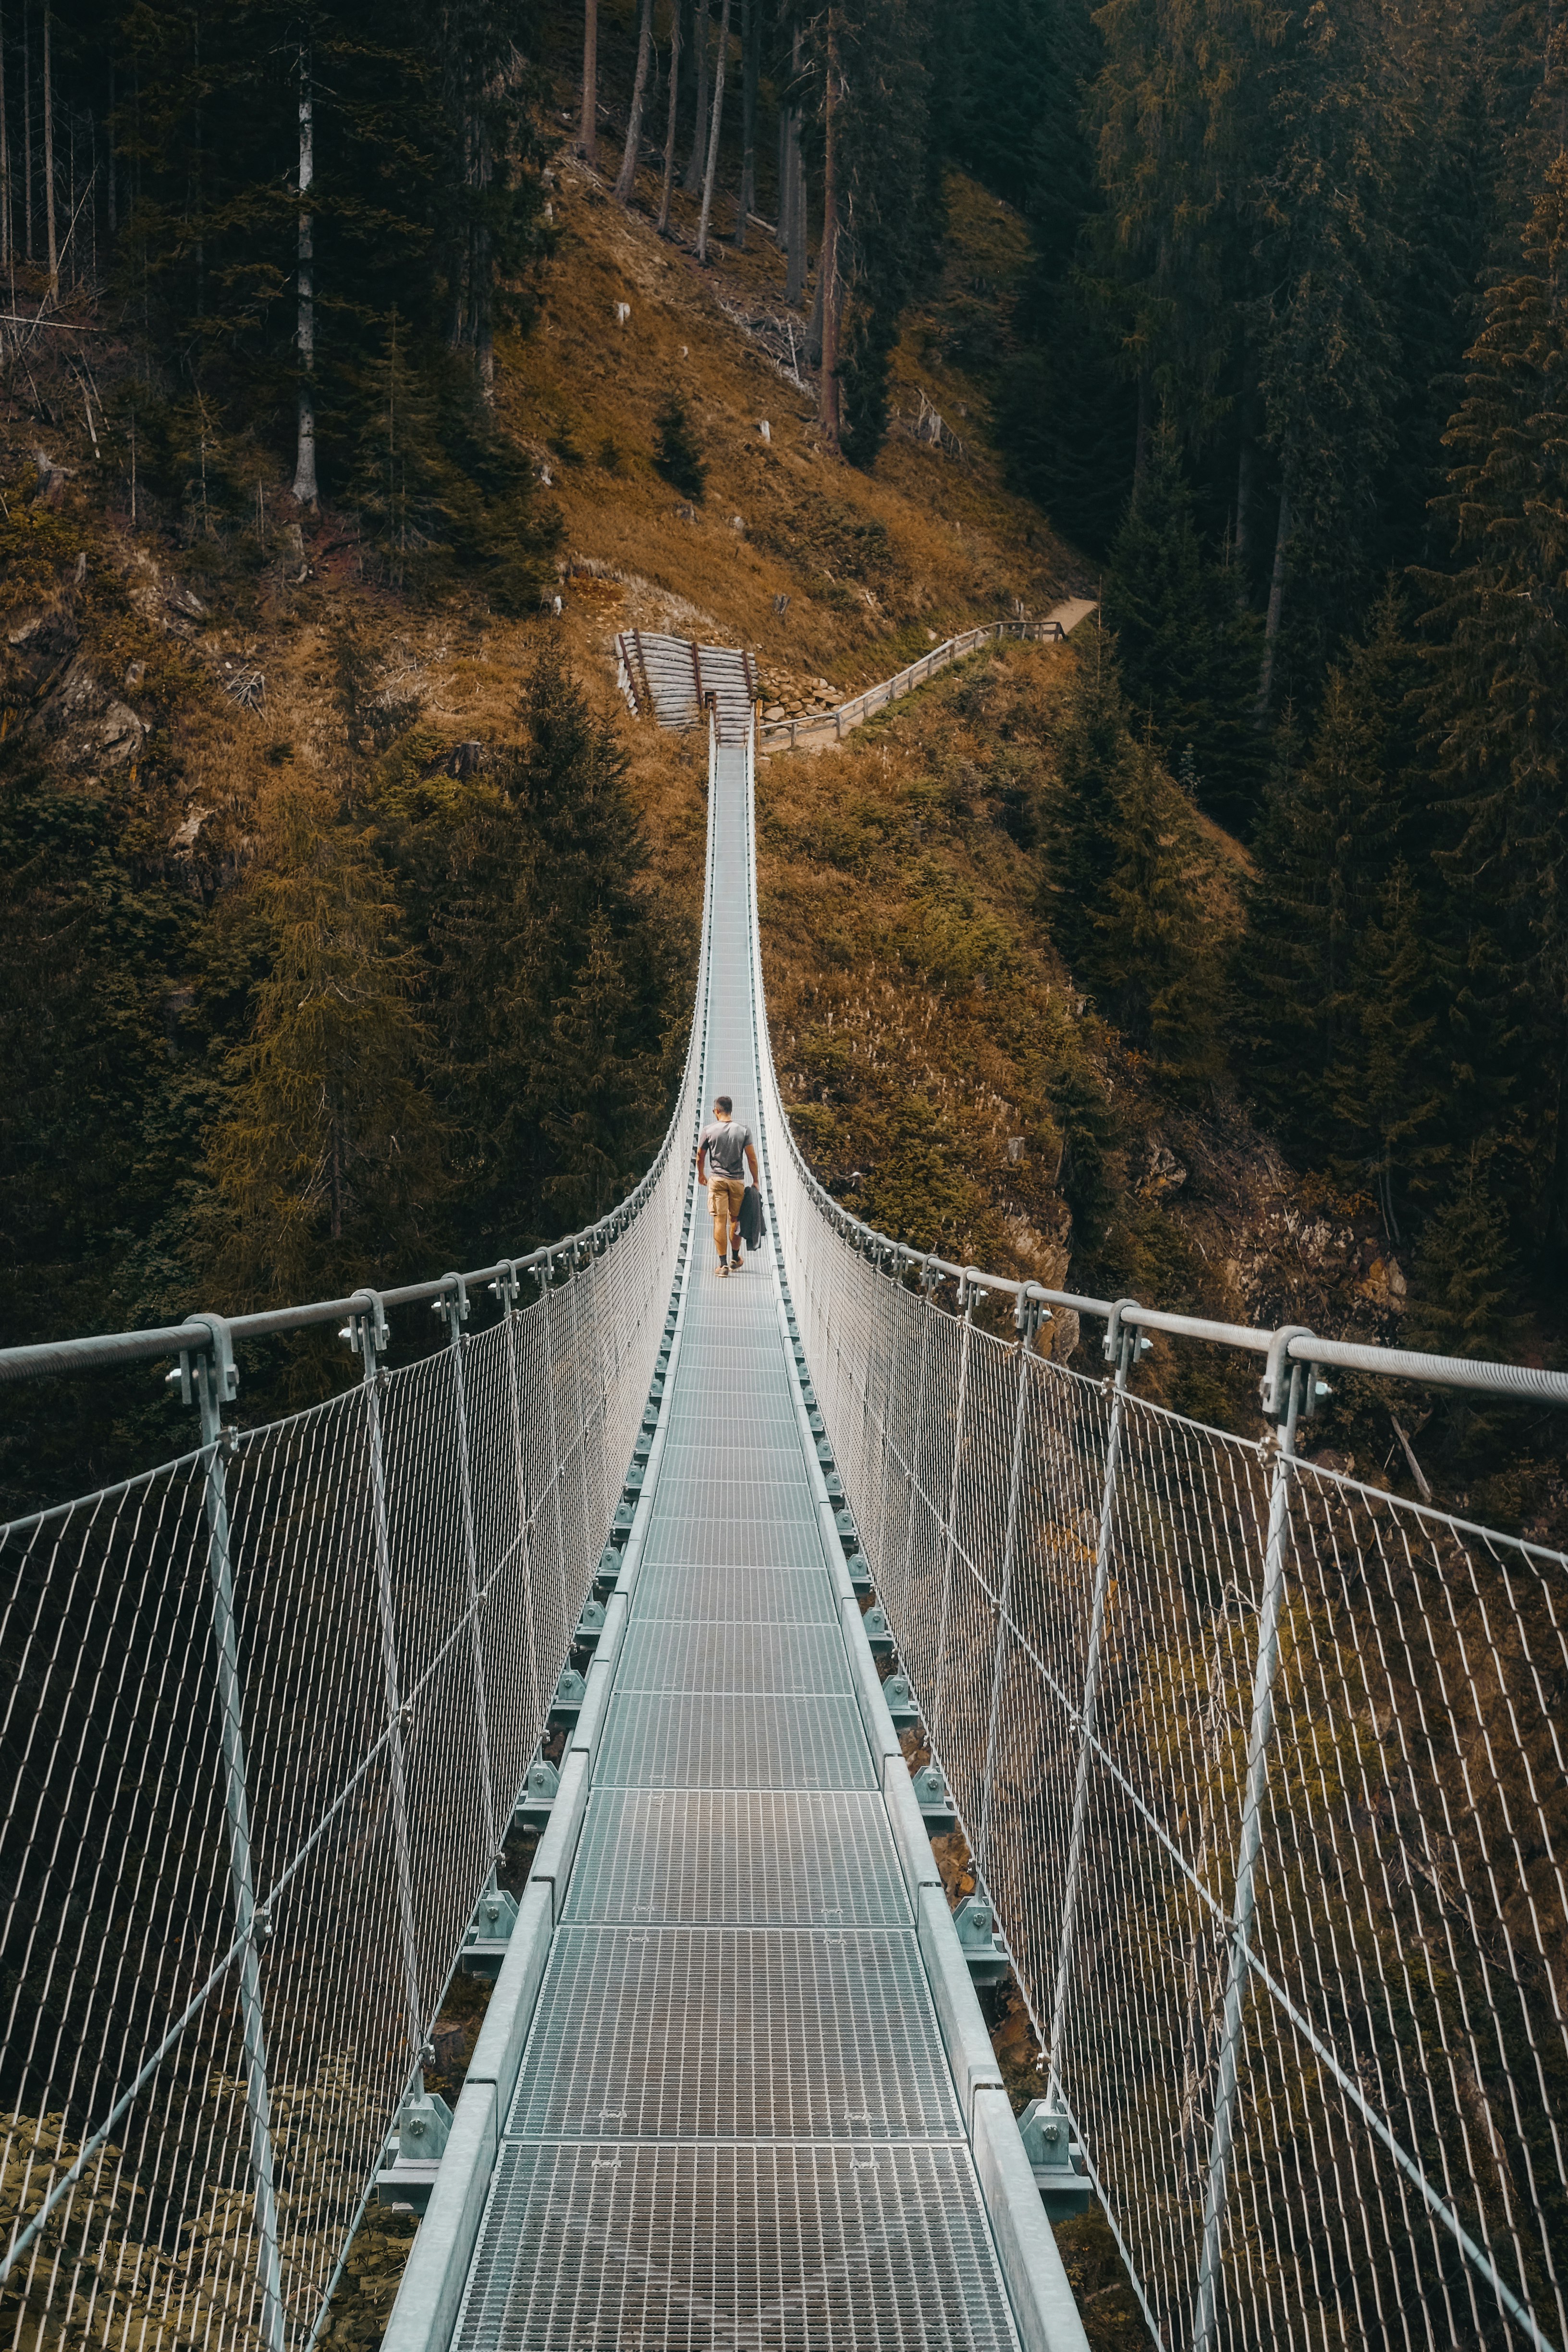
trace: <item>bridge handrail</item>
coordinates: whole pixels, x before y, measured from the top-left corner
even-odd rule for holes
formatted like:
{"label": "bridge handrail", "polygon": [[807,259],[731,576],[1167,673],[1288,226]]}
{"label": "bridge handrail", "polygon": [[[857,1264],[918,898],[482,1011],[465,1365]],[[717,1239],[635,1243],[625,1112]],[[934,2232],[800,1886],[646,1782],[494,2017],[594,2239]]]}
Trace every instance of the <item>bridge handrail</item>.
{"label": "bridge handrail", "polygon": [[984,645],[1004,639],[1064,641],[1068,630],[1058,618],[1037,621],[1000,620],[971,628],[942,642],[897,673],[826,713],[759,724],[759,747],[764,749],[795,745],[801,739],[829,733],[840,740],[846,729],[854,727]]}
{"label": "bridge handrail", "polygon": [[836,1198],[810,1168],[786,1122],[789,1148],[816,1205],[870,1255],[893,1279],[918,1269],[928,1290],[951,1280],[958,1286],[961,1301],[969,1290],[999,1294],[1106,1322],[1108,1360],[1117,1326],[1243,1349],[1268,1358],[1278,1353],[1285,1362],[1352,1370],[1394,1379],[1568,1406],[1568,1375],[1542,1367],[1481,1359],[1455,1358],[1373,1343],[1331,1339],[1298,1326],[1274,1328],[1237,1325],[1153,1308],[1129,1298],[1113,1303],[957,1263],[895,1240],[858,1218]]}
{"label": "bridge handrail", "polygon": [[[68,1375],[102,1365],[153,1360],[174,1355],[205,1356],[219,1343],[212,1322],[225,1322],[230,1341],[268,1338],[342,1319],[359,1311],[370,1293],[367,1286],[349,1296],[166,1326],[0,1348],[0,1386],[52,1375]],[[689,1045],[688,1057],[669,1123],[652,1163],[626,1198],[592,1223],[526,1253],[462,1273],[450,1273],[374,1292],[385,1311],[440,1300],[455,1290],[459,1294],[540,1272],[547,1281],[558,1262],[580,1262],[584,1253],[596,1254],[620,1234],[645,1206],[678,1141],[693,1045]]]}

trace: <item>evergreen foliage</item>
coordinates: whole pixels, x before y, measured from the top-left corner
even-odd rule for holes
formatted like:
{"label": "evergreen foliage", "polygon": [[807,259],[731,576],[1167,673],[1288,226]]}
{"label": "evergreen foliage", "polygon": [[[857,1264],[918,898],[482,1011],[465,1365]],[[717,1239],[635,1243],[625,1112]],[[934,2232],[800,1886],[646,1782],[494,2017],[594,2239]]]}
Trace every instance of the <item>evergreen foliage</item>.
{"label": "evergreen foliage", "polygon": [[1208,809],[1234,830],[1249,831],[1268,757],[1255,718],[1258,634],[1256,623],[1237,602],[1236,573],[1205,551],[1194,520],[1193,498],[1169,427],[1157,436],[1112,547],[1103,592],[1102,618],[1116,632],[1122,678],[1131,704],[1150,713],[1162,752]]}
{"label": "evergreen foliage", "polygon": [[851,463],[865,469],[873,464],[889,430],[889,366],[904,310],[935,270],[940,250],[942,207],[931,118],[933,75],[928,57],[938,34],[941,12],[927,0],[858,0],[843,13],[837,41],[845,93],[837,111],[843,224],[837,249],[843,287],[839,380],[842,415],[841,449]]}
{"label": "evergreen foliage", "polygon": [[1047,844],[1054,936],[1079,982],[1092,991],[1102,1012],[1175,1083],[1212,1075],[1220,1064],[1219,1019],[1222,973],[1205,903],[1208,860],[1190,804],[1161,763],[1152,741],[1133,740],[1114,662],[1102,653],[1079,672],[1058,746],[1058,785]]}
{"label": "evergreen foliage", "polygon": [[1456,564],[1449,575],[1424,574],[1431,606],[1425,622],[1436,641],[1428,664],[1427,733],[1447,835],[1445,867],[1461,889],[1475,877],[1476,914],[1490,937],[1486,953],[1507,970],[1510,996],[1481,1050],[1516,1079],[1508,1134],[1521,1173],[1511,1190],[1537,1244],[1561,1247],[1568,1217],[1568,1136],[1564,1130],[1568,1033],[1568,154],[1552,162],[1514,253],[1489,292],[1483,328],[1467,359],[1463,401],[1445,438],[1453,458],[1444,510],[1456,536]]}
{"label": "evergreen foliage", "polygon": [[694,501],[700,502],[705,495],[707,467],[685,403],[679,394],[672,392],[656,415],[655,468],[671,486]]}
{"label": "evergreen foliage", "polygon": [[422,977],[418,958],[401,942],[402,917],[386,872],[364,830],[337,818],[318,794],[289,793],[270,863],[255,870],[226,919],[257,925],[264,964],[246,1035],[226,1058],[229,1096],[207,1146],[215,1267],[247,1307],[299,1298],[367,1279],[383,1262],[389,1231],[415,1248],[426,1240],[428,1211],[439,1196],[441,1156],[437,1115],[424,1081],[426,1033],[413,1003]]}

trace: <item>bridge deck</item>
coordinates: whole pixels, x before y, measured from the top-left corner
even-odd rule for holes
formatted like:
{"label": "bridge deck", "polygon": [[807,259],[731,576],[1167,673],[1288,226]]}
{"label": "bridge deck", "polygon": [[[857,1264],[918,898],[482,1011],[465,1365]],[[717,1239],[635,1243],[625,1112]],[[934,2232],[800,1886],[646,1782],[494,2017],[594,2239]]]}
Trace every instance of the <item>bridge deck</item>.
{"label": "bridge deck", "polygon": [[[871,1667],[815,1456],[772,1238],[738,1276],[718,1279],[704,1197],[697,1194],[676,1298],[679,1318],[639,1536],[629,1549],[607,1703],[586,1736],[580,1834],[548,1837],[534,1868],[554,1885],[553,1923],[535,2002],[520,1957],[496,1991],[532,2008],[520,2063],[498,2068],[490,2169],[460,2296],[448,2282],[445,2316],[411,2276],[388,2338],[388,2352],[450,2341],[463,2352],[608,2352],[608,2347],[917,2347],[994,2352],[1021,2341],[955,2083],[951,2013],[943,2031],[918,1907],[923,1877],[950,1934],[930,1854],[911,1874],[866,1725]],[[710,947],[702,1101],[723,1090],[755,1133],[761,1092],[751,935],[752,882],[746,750],[720,747],[713,770]],[[435,2204],[425,2231],[447,2229]]]}

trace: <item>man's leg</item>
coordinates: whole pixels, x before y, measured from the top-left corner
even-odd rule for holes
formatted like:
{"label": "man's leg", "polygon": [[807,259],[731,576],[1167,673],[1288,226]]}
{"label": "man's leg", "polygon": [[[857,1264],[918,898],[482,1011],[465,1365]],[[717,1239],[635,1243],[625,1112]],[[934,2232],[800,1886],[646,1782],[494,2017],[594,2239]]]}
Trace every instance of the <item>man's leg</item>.
{"label": "man's leg", "polygon": [[709,1198],[719,1270],[727,1273],[727,1240],[730,1220],[730,1204],[728,1190],[722,1179],[715,1172],[709,1178]]}

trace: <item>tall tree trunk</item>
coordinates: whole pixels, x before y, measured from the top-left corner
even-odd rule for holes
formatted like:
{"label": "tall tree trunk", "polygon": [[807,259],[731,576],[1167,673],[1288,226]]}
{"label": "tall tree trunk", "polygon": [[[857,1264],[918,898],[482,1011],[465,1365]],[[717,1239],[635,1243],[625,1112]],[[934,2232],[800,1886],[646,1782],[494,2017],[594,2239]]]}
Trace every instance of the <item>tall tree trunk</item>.
{"label": "tall tree trunk", "polygon": [[[494,404],[494,317],[492,295],[492,240],[486,210],[480,209],[471,242],[471,310],[478,381],[481,401],[488,407]],[[490,141],[490,110],[488,103],[480,108],[473,125],[476,183],[481,193],[489,191],[493,180],[493,157]],[[484,91],[487,101],[497,95],[493,86]]]}
{"label": "tall tree trunk", "polygon": [[51,60],[51,11],[46,4],[43,12],[43,72],[45,203],[47,269],[51,294],[58,293],[58,266],[56,208],[53,91]]}
{"label": "tall tree trunk", "polygon": [[10,290],[10,308],[15,310],[12,188],[5,64],[5,29],[4,10],[0,7],[0,269],[5,272]]}
{"label": "tall tree trunk", "polygon": [[1245,608],[1250,600],[1251,510],[1256,472],[1256,415],[1257,390],[1253,364],[1249,359],[1246,363],[1238,411],[1238,437],[1235,552],[1237,602]]}
{"label": "tall tree trunk", "polygon": [[685,0],[673,0],[664,169],[658,231],[660,236],[668,234],[675,173],[683,21]]}
{"label": "tall tree trunk", "polygon": [[694,30],[694,61],[696,71],[696,111],[692,147],[684,182],[687,194],[696,194],[700,188],[705,159],[705,137],[708,122],[710,81],[709,77],[708,39],[710,0],[697,0]]}
{"label": "tall tree trunk", "polygon": [[1134,463],[1134,481],[1141,484],[1145,475],[1152,426],[1152,388],[1147,371],[1141,369],[1137,380],[1137,411]]}
{"label": "tall tree trunk", "polygon": [[742,163],[734,244],[739,248],[744,248],[748,217],[756,208],[756,128],[761,10],[760,0],[741,0],[741,34],[742,89]]}
{"label": "tall tree trunk", "polygon": [[721,135],[730,21],[731,0],[721,0],[721,22],[697,250],[698,261],[706,262],[708,236],[716,176]]}
{"label": "tall tree trunk", "polygon": [[624,205],[630,203],[634,191],[650,61],[653,0],[642,0],[635,79],[626,138],[620,169],[613,194]]}
{"label": "tall tree trunk", "polygon": [[308,50],[300,52],[299,144],[298,282],[297,337],[299,363],[297,461],[292,494],[302,506],[315,506],[318,497],[315,446],[313,217],[309,197],[313,180],[313,65]]}
{"label": "tall tree trunk", "polygon": [[837,277],[838,221],[837,216],[837,126],[838,70],[836,14],[829,8],[824,97],[825,153],[823,226],[818,262],[819,294],[821,309],[820,423],[830,446],[837,448],[840,428],[839,386],[837,382],[839,299]]}
{"label": "tall tree trunk", "polygon": [[105,121],[107,226],[111,240],[116,235],[118,228],[117,202],[117,180],[115,70],[111,57],[108,71],[108,111]]}
{"label": "tall tree trunk", "polygon": [[[786,301],[792,309],[798,309],[803,299],[806,277],[808,219],[806,187],[800,139],[801,111],[796,90],[787,110],[786,144],[789,229],[786,248]],[[801,63],[801,37],[798,30],[794,37],[792,55],[792,92],[798,80]]]}
{"label": "tall tree trunk", "polygon": [[22,27],[24,171],[24,210],[25,259],[30,268],[35,259],[34,210],[34,180],[29,22],[26,0],[23,0]]}
{"label": "tall tree trunk", "polygon": [[1270,702],[1276,646],[1280,628],[1289,540],[1291,523],[1288,485],[1281,488],[1263,653],[1255,719],[1259,727],[1266,721]]}
{"label": "tall tree trunk", "polygon": [[597,168],[596,117],[597,113],[597,0],[584,0],[582,112],[578,142],[579,152],[591,168]]}

